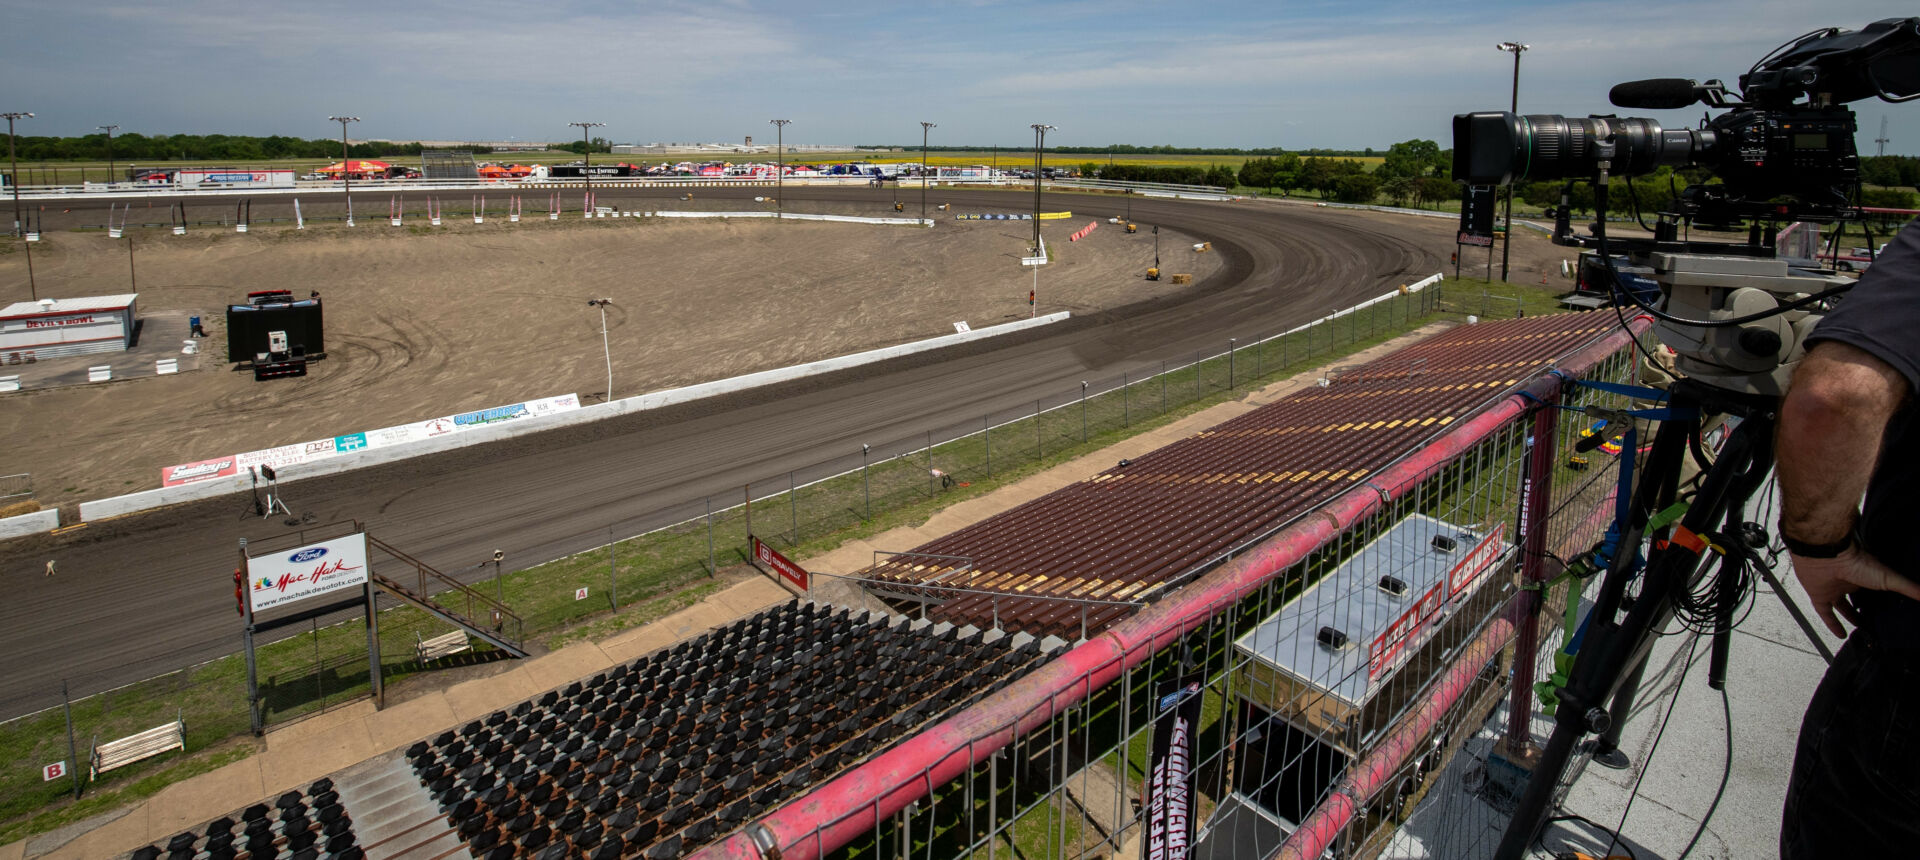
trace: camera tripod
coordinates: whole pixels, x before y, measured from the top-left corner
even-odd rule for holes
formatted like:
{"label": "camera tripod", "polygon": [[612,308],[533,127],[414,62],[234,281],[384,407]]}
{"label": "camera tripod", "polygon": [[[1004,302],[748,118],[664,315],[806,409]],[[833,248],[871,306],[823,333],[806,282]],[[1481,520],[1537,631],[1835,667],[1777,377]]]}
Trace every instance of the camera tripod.
{"label": "camera tripod", "polygon": [[[1609,750],[1632,706],[1653,643],[1684,602],[1697,611],[1702,593],[1708,596],[1706,632],[1712,633],[1708,682],[1715,690],[1724,688],[1731,632],[1749,564],[1769,581],[1794,618],[1825,655],[1826,647],[1758,555],[1768,542],[1763,528],[1746,521],[1746,504],[1773,468],[1773,433],[1779,397],[1740,393],[1681,378],[1671,386],[1666,419],[1659,425],[1627,508],[1593,558],[1603,575],[1585,633],[1564,689],[1559,692],[1553,732],[1514,810],[1495,856],[1499,860],[1524,858],[1558,797],[1561,779],[1585,734],[1603,735],[1596,747]],[[1699,436],[1703,416],[1724,415],[1738,419],[1677,520],[1672,519],[1680,493],[1683,459],[1690,451],[1698,461],[1707,459]],[[1653,537],[1642,577],[1637,560],[1642,540]],[[1719,569],[1705,591],[1697,590],[1716,555]],[[1629,597],[1628,588],[1637,579],[1638,593]]]}

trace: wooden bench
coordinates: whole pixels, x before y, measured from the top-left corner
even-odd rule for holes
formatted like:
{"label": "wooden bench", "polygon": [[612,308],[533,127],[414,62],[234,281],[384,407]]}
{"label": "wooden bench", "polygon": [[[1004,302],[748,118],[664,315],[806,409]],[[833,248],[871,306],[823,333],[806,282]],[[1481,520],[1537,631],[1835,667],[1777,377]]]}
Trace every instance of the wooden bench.
{"label": "wooden bench", "polygon": [[92,747],[89,781],[95,780],[99,774],[176,749],[184,749],[184,720],[178,717],[174,721],[134,735],[102,744],[95,741]]}
{"label": "wooden bench", "polygon": [[416,652],[419,662],[424,663],[469,650],[471,646],[469,637],[465,630],[455,630],[446,634],[421,641],[416,633]]}

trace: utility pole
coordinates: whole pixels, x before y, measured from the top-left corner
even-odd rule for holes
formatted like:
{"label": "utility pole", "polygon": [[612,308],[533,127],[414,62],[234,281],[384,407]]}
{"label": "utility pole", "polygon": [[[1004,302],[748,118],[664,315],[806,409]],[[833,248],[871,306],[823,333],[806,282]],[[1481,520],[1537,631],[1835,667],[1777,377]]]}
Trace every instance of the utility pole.
{"label": "utility pole", "polygon": [[[1513,186],[1510,182],[1506,187],[1505,206],[1506,233],[1502,245],[1502,278],[1504,282],[1509,279],[1510,246],[1514,232],[1511,213],[1512,209]],[[1529,49],[1530,45],[1514,42],[1503,42],[1496,46],[1499,50],[1512,53],[1514,61],[1511,95],[1510,112],[1517,114],[1517,93],[1521,54]]]}
{"label": "utility pole", "polygon": [[776,183],[776,219],[783,217],[783,201],[784,157],[783,136],[784,126],[792,121],[785,119],[775,119],[769,121],[777,127],[776,150],[777,160]]}
{"label": "utility pole", "polygon": [[347,125],[352,122],[360,121],[360,117],[350,116],[330,116],[329,120],[339,122],[341,126],[341,139],[343,155],[341,175],[345,184],[345,192],[347,211],[347,223],[348,227],[353,227],[351,199],[351,176],[347,137]]}
{"label": "utility pole", "polygon": [[1035,199],[1033,217],[1033,254],[1038,256],[1040,247],[1040,220],[1042,196],[1041,179],[1043,166],[1042,155],[1044,148],[1044,139],[1046,131],[1056,129],[1051,125],[1036,123],[1030,126],[1036,133],[1034,180]]}
{"label": "utility pole", "polygon": [[[604,126],[606,123],[596,122],[572,122],[568,125],[582,127],[583,139],[583,176],[585,183],[586,198],[591,199],[592,190],[591,177],[591,144],[589,136],[590,128]],[[587,216],[592,217],[593,212],[587,211]]]}
{"label": "utility pole", "polygon": [[928,134],[931,127],[936,127],[935,123],[922,121],[923,133],[923,153],[921,177],[922,181],[921,206],[920,217],[923,223],[926,219],[926,199],[928,179],[927,174],[927,160]]}
{"label": "utility pole", "polygon": [[120,127],[116,124],[99,126],[97,128],[106,131],[106,148],[109,161],[108,183],[111,184],[116,181],[114,177],[115,169],[112,146],[113,132]]}
{"label": "utility pole", "polygon": [[[5,112],[0,114],[7,119],[9,128],[9,146],[10,180],[14,205],[14,233],[17,237],[23,233],[15,141],[15,120],[23,118],[33,118],[34,114],[30,112]],[[32,263],[31,242],[22,242],[29,275],[30,299],[38,301],[37,290]]]}
{"label": "utility pole", "polygon": [[34,114],[30,112],[5,112],[0,114],[7,119],[9,128],[9,145],[10,181],[14,206],[14,223],[13,232],[16,236],[22,233],[22,222],[15,145],[15,120],[25,118],[33,118]]}

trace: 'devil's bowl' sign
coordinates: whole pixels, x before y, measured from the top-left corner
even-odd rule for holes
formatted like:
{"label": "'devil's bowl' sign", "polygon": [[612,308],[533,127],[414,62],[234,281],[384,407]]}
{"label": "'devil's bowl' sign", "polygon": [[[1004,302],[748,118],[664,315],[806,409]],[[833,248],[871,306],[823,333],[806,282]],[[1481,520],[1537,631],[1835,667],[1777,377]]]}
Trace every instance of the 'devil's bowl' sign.
{"label": "'devil's bowl' sign", "polygon": [[364,533],[353,534],[297,548],[248,558],[249,599],[252,610],[256,613],[281,605],[363,584],[368,580],[369,563]]}

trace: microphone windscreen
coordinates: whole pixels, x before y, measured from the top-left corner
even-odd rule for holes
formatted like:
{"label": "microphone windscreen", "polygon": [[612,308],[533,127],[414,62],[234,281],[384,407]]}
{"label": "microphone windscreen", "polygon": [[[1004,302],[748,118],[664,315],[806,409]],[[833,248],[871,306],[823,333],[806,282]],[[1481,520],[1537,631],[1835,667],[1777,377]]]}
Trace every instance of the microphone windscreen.
{"label": "microphone windscreen", "polygon": [[1694,80],[1674,78],[1659,78],[1621,83],[1611,89],[1609,95],[1612,104],[1619,107],[1656,110],[1684,108],[1693,104],[1698,100],[1698,92]]}

